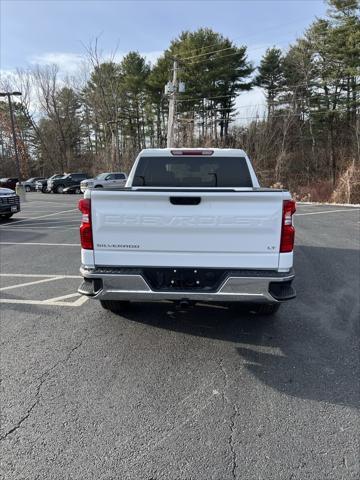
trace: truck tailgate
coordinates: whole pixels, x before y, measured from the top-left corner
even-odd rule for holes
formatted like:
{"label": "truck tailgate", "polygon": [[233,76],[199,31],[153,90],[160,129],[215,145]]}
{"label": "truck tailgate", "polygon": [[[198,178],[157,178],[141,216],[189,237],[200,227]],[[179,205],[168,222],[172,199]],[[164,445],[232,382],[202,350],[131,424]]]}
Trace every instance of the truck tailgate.
{"label": "truck tailgate", "polygon": [[279,250],[284,192],[278,191],[200,191],[157,191],[138,190],[91,191],[92,222],[94,245],[94,260],[96,266],[145,266],[247,268],[277,269],[279,261]]}

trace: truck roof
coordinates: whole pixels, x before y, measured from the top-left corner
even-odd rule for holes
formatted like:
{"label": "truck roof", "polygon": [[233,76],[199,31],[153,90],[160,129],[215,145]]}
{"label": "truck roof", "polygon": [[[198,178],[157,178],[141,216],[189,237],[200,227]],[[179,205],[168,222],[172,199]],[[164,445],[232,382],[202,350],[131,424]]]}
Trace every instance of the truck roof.
{"label": "truck roof", "polygon": [[177,150],[178,151],[182,150],[183,151],[211,151],[213,152],[212,156],[247,156],[243,149],[236,149],[226,148],[228,149],[221,148],[201,147],[197,148],[181,147],[174,147],[172,148],[150,148],[142,150],[139,155],[144,156],[167,156],[171,155],[171,151]]}

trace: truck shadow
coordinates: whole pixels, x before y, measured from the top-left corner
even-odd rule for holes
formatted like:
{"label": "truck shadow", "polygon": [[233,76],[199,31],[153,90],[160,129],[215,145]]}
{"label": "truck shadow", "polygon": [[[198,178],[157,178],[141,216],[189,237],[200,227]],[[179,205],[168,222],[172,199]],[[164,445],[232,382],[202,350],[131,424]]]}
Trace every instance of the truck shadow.
{"label": "truck shadow", "polygon": [[[298,295],[296,300],[286,303],[274,317],[264,317],[219,306],[200,305],[184,312],[176,310],[171,303],[145,304],[134,304],[122,315],[127,319],[154,327],[232,343],[248,371],[266,385],[289,396],[359,408],[359,382],[359,301],[358,276],[359,255],[357,250],[349,250],[300,246],[297,250],[296,263],[296,287]],[[233,381],[241,382],[240,378]]]}

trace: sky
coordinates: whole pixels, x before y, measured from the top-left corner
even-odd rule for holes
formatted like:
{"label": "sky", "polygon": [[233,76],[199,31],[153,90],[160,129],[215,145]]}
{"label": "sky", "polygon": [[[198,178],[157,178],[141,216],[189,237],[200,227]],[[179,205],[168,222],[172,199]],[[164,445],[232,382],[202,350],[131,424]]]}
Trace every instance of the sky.
{"label": "sky", "polygon": [[[131,50],[135,50],[146,56],[152,63],[182,30],[195,30],[201,27],[209,27],[234,41],[238,45],[248,45],[248,58],[257,66],[266,48],[274,45],[285,49],[288,45],[299,37],[314,19],[325,15],[327,6],[324,0],[153,0],[102,0],[0,0],[0,70],[8,71],[33,65],[57,63],[64,73],[74,74],[77,70],[87,47],[95,38],[99,38],[100,50],[106,55],[117,52],[117,58]],[[238,104],[246,116],[264,101],[262,91],[255,90],[241,95]]]}

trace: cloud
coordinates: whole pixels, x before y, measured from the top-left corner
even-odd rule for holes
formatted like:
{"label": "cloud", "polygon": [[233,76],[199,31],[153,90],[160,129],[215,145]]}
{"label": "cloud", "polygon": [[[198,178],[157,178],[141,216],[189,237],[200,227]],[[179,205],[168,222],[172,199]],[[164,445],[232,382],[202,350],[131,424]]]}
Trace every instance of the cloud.
{"label": "cloud", "polygon": [[266,100],[262,89],[256,87],[251,90],[246,92],[241,93],[237,98],[236,101],[237,114],[235,123],[239,125],[244,125],[249,123],[257,118],[262,119],[266,112]]}
{"label": "cloud", "polygon": [[84,61],[84,57],[82,55],[74,53],[56,52],[49,52],[33,56],[30,58],[29,63],[33,65],[38,65],[42,66],[56,64],[63,73],[72,74],[76,73],[79,69]]}
{"label": "cloud", "polygon": [[[81,54],[69,52],[48,52],[33,56],[29,60],[30,65],[38,65],[42,66],[55,64],[59,66],[60,73],[67,75],[72,75],[77,73],[83,66],[86,61],[86,54]],[[141,56],[144,56],[149,63],[154,64],[158,58],[162,55],[163,51],[151,51],[149,52],[139,52]],[[107,61],[112,60],[116,62],[121,62],[126,53],[122,52],[118,52],[114,54],[101,54],[101,61]]]}
{"label": "cloud", "polygon": [[[148,52],[137,52],[143,57],[145,57],[146,61],[152,65],[154,65],[158,59],[163,53],[163,51],[152,51]],[[128,52],[124,53],[122,52],[118,52],[114,54],[116,55],[104,55],[102,59],[107,60],[113,59],[115,62],[120,63],[124,57]]]}
{"label": "cloud", "polygon": [[0,69],[0,83],[3,89],[7,84],[9,84],[13,83],[16,77],[16,72],[15,70],[5,69]]}
{"label": "cloud", "polygon": [[152,51],[148,52],[140,52],[140,56],[141,55],[145,57],[147,62],[148,62],[152,65],[154,65],[159,58],[163,55],[164,51]]}

